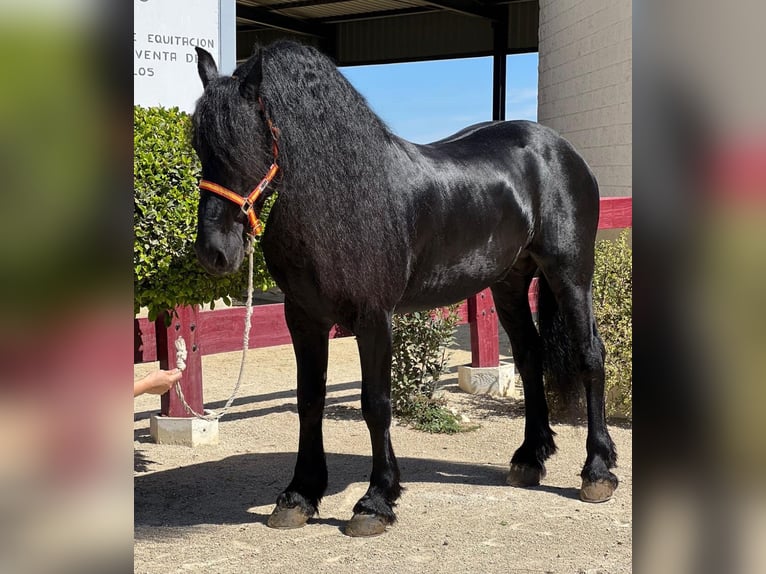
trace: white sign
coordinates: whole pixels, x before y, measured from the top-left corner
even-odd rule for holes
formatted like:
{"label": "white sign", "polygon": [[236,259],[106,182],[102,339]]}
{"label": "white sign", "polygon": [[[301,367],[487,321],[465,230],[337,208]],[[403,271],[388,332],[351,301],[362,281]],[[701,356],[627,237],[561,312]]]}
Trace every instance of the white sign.
{"label": "white sign", "polygon": [[185,111],[193,112],[196,100],[201,96],[203,89],[197,70],[195,47],[199,46],[211,53],[217,64],[221,62],[220,51],[219,0],[134,0],[134,104],[146,107],[155,106],[171,107],[176,106]]}

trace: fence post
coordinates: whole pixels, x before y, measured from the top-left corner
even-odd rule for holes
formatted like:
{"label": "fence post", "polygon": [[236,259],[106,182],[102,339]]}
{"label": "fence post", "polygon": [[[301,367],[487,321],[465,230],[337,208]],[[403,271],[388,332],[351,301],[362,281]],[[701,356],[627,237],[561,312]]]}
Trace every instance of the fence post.
{"label": "fence post", "polygon": [[[157,354],[161,369],[172,369],[177,366],[175,342],[179,336],[183,337],[186,343],[187,351],[186,368],[180,383],[186,402],[198,413],[203,412],[202,373],[201,351],[198,342],[198,306],[185,306],[174,309],[177,315],[173,317],[168,327],[165,323],[165,315],[161,316],[155,321],[157,348]],[[169,392],[162,395],[161,400],[161,415],[171,417],[190,417],[173,387]]]}
{"label": "fence post", "polygon": [[498,319],[490,289],[486,289],[468,299],[468,315],[471,339],[472,367],[499,367]]}

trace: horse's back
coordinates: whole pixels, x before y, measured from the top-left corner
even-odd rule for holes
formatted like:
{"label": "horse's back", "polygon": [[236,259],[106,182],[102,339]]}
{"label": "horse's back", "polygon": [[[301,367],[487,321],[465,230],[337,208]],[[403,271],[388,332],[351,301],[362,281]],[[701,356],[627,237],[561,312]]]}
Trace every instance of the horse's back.
{"label": "horse's back", "polygon": [[455,141],[463,138],[487,126],[500,123],[496,121],[485,121],[466,127],[451,135],[425,145],[436,146]]}
{"label": "horse's back", "polygon": [[578,220],[578,227],[595,235],[599,206],[599,191],[595,177],[587,163],[570,142],[550,127],[526,119],[500,122],[485,122],[467,127],[456,134],[423,147],[433,157],[455,162],[465,166],[473,165],[492,170],[506,181],[516,201],[537,220],[537,227],[542,228],[544,223],[560,226],[563,220]]}
{"label": "horse's back", "polygon": [[547,253],[566,248],[565,243],[573,238],[583,242],[595,229],[598,213],[598,190],[588,166],[570,144],[550,128],[528,121],[478,123],[436,142],[418,147],[422,156],[422,168],[433,175],[425,185],[420,178],[413,207],[418,216],[413,231],[413,263],[402,307],[420,307],[457,300],[493,283],[505,275],[537,244]]}
{"label": "horse's back", "polygon": [[441,190],[450,189],[456,197],[463,196],[455,205],[462,210],[462,204],[478,201],[483,210],[507,208],[522,212],[539,223],[541,219],[550,218],[554,213],[561,216],[592,219],[598,215],[598,186],[592,172],[584,159],[567,140],[551,128],[535,122],[525,120],[484,122],[470,126],[446,138],[417,147],[425,165],[432,168]]}
{"label": "horse's back", "polygon": [[484,135],[509,145],[508,158],[511,163],[524,166],[525,179],[532,180],[534,184],[526,187],[535,210],[536,229],[530,243],[535,243],[547,253],[565,251],[575,245],[594,244],[597,228],[600,202],[598,184],[592,171],[585,160],[570,142],[553,129],[538,123],[529,121],[515,121],[487,127],[473,133],[473,137]]}
{"label": "horse's back", "polygon": [[552,128],[529,120],[510,120],[508,121],[488,121],[469,126],[452,135],[420,147],[427,153],[443,154],[448,157],[461,158],[467,153],[478,159],[485,157],[507,157],[519,161],[519,152],[537,152],[547,161],[555,160],[559,156],[575,157],[584,165],[584,160],[569,142]]}

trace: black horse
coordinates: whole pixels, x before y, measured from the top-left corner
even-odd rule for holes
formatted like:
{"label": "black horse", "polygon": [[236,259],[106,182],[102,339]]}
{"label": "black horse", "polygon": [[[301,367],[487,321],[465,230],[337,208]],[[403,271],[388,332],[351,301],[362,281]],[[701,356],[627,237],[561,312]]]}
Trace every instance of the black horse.
{"label": "black horse", "polygon": [[[400,475],[390,438],[391,313],[444,306],[491,287],[499,318],[511,341],[513,356],[523,381],[526,416],[524,440],[511,459],[509,485],[536,486],[545,474],[544,461],[556,451],[543,388],[543,372],[552,384],[585,386],[588,418],[587,456],[582,473],[581,499],[591,502],[610,498],[619,481],[609,469],[615,466],[616,452],[606,426],[604,403],[604,349],[593,317],[591,287],[599,205],[598,185],[590,169],[570,144],[550,129],[529,121],[484,122],[430,145],[415,145],[392,134],[330,60],[312,48],[283,40],[257,51],[230,76],[219,76],[212,56],[198,47],[198,70],[205,89],[193,117],[193,145],[201,160],[203,176],[196,250],[200,263],[213,275],[234,272],[243,261],[245,236],[252,231],[246,214],[234,202],[211,191],[211,182],[232,191],[240,204],[255,186],[262,190],[269,165],[279,163],[278,190],[261,243],[268,269],[285,296],[285,312],[297,361],[297,395],[300,426],[298,455],[293,479],[278,499],[268,525],[280,528],[301,527],[316,511],[328,483],[322,431],[328,352],[328,331],[335,322],[356,334],[362,369],[362,410],[371,438],[373,458],[369,489],[357,503],[346,531],[353,536],[379,534],[396,519],[393,509],[401,492]],[[535,327],[526,295],[534,275],[539,275],[539,330]],[[267,193],[251,195],[251,214],[261,209]]]}

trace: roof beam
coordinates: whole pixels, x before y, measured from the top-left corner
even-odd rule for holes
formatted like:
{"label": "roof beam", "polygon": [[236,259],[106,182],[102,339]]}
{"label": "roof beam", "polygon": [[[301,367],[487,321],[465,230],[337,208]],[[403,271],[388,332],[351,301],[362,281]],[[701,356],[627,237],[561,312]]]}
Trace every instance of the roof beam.
{"label": "roof beam", "polygon": [[367,12],[321,18],[314,20],[317,22],[333,24],[357,21],[363,21],[394,17],[437,12],[439,9],[432,6],[417,6],[408,8]]}
{"label": "roof beam", "polygon": [[265,26],[299,34],[323,38],[327,36],[327,31],[324,26],[307,21],[289,17],[265,9],[237,4],[236,9],[236,16],[241,19],[260,24]]}
{"label": "roof beam", "polygon": [[492,20],[496,20],[498,17],[496,9],[490,7],[481,2],[470,0],[425,0],[428,4],[448,10],[466,15]]}
{"label": "roof beam", "polygon": [[306,7],[311,7],[321,5],[333,4],[346,2],[349,0],[287,0],[289,1],[272,4],[268,4],[267,7],[268,11],[290,9]]}

